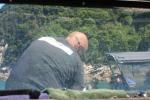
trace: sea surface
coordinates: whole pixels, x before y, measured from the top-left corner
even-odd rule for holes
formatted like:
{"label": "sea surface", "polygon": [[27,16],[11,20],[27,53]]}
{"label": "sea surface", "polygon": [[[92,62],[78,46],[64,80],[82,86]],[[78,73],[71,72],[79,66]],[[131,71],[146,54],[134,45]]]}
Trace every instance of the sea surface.
{"label": "sea surface", "polygon": [[4,90],[5,86],[5,81],[1,80],[0,81],[0,90]]}

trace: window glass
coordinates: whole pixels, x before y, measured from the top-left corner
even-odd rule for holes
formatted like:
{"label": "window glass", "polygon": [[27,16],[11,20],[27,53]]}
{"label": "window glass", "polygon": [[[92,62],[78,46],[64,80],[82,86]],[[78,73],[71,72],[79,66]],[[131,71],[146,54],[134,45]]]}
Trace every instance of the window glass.
{"label": "window glass", "polygon": [[[106,53],[115,52],[135,52],[140,51],[145,52],[150,51],[150,9],[132,8],[97,8],[69,7],[44,5],[6,4],[0,4],[0,68],[1,66],[0,75],[0,88],[4,90],[5,82],[10,73],[11,69],[15,67],[16,63],[23,53],[28,47],[32,41],[41,37],[46,36],[53,36],[66,37],[70,32],[77,31],[85,32],[87,34],[89,41],[89,47],[87,51],[84,55],[81,55],[81,59],[85,64],[89,64],[93,66],[94,70],[100,67],[104,66],[105,56],[106,58]],[[135,75],[135,79],[140,78],[142,82],[138,81],[140,85],[143,84],[147,86],[150,82],[145,80],[149,80],[148,73],[150,73],[149,69],[149,65],[145,64],[138,64],[134,65],[123,65],[122,71],[133,78]],[[110,66],[116,66],[116,63]],[[100,82],[102,78],[98,78]],[[108,67],[109,69],[109,65],[105,65]]]}

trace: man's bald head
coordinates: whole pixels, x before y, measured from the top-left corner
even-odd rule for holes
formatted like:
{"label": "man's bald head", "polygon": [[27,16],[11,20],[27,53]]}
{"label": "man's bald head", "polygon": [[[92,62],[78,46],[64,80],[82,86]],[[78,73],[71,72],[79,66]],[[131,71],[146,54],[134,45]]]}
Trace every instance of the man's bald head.
{"label": "man's bald head", "polygon": [[76,31],[71,33],[70,33],[67,38],[68,43],[78,50],[81,46],[82,47],[86,50],[88,49],[88,39],[86,35],[85,34],[85,33],[80,32]]}

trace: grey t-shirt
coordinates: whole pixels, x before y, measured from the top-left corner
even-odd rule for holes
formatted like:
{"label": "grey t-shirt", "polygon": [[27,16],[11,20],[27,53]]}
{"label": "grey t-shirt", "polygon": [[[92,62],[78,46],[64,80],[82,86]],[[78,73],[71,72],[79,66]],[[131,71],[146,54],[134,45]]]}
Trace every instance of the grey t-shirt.
{"label": "grey t-shirt", "polygon": [[7,81],[6,84],[6,89],[32,89],[41,90],[45,88],[61,88],[78,89],[82,89],[84,81],[83,76],[83,66],[80,58],[77,53],[67,42],[64,38],[58,38],[44,37],[37,40],[33,41],[31,45],[27,48],[18,61],[16,66],[12,69],[10,76]]}

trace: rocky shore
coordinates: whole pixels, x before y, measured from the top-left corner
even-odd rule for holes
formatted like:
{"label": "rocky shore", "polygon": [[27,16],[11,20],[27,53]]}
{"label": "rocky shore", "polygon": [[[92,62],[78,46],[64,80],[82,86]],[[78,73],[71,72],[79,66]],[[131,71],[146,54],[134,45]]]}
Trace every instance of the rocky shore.
{"label": "rocky shore", "polygon": [[0,68],[0,80],[4,80],[5,82],[7,80],[10,74],[10,70],[11,71],[9,68],[3,67],[5,68]]}

